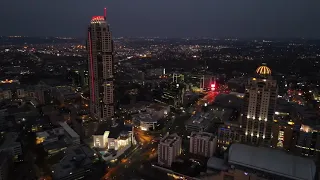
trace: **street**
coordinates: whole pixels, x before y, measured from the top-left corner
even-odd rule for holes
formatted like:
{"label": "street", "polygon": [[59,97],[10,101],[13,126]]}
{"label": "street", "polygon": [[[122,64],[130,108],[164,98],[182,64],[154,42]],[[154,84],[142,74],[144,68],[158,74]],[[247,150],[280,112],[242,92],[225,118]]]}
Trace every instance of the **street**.
{"label": "street", "polygon": [[[134,132],[138,145],[139,146],[127,154],[125,158],[119,160],[113,165],[107,169],[107,173],[102,177],[102,180],[111,179],[123,179],[134,178],[141,173],[140,169],[142,168],[144,169],[150,166],[149,162],[157,157],[157,150],[158,142],[153,140],[157,139],[162,136],[167,132],[171,133],[177,133],[183,135],[185,128],[185,121],[189,119],[191,115],[190,113],[184,112],[185,113],[175,114],[175,118],[170,121],[164,128],[166,132],[158,133],[154,133],[140,130],[139,128],[134,128]],[[220,92],[209,92],[206,96],[197,101],[197,103],[193,105],[197,112],[200,112],[205,104],[211,104],[219,93]],[[154,179],[154,176],[147,174],[152,173],[151,171],[147,172],[143,171],[144,178],[150,177],[150,179]]]}

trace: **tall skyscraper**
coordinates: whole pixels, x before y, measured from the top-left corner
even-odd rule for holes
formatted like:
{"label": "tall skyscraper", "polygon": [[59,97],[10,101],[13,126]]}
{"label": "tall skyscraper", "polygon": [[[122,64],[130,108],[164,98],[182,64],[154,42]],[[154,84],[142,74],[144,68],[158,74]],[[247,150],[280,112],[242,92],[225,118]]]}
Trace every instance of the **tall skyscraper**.
{"label": "tall skyscraper", "polygon": [[242,121],[242,126],[245,130],[246,140],[250,142],[255,143],[268,142],[272,137],[272,126],[275,110],[277,95],[278,90],[276,80],[273,80],[271,76],[271,70],[266,66],[264,65],[257,68],[255,77],[248,79],[248,84],[247,82],[246,89],[244,99],[243,116]]}
{"label": "tall skyscraper", "polygon": [[88,56],[89,83],[90,91],[90,112],[91,116],[101,121],[106,121],[112,119],[114,115],[114,89],[113,62],[114,54],[113,41],[111,37],[111,32],[109,26],[106,21],[106,8],[105,11],[105,16],[96,16],[92,17],[88,30],[88,40],[87,44]]}

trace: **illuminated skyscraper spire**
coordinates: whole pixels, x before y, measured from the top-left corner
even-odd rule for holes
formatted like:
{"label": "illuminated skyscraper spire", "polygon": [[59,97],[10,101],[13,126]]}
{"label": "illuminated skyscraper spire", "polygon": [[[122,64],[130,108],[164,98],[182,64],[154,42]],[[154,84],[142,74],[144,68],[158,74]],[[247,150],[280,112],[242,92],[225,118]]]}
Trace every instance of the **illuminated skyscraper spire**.
{"label": "illuminated skyscraper spire", "polygon": [[90,90],[90,112],[91,116],[101,121],[106,121],[112,119],[114,115],[114,96],[113,73],[113,42],[111,36],[111,32],[108,25],[106,21],[106,7],[104,10],[104,16],[93,16],[90,22],[88,30],[88,41],[87,45],[88,55],[89,82]]}

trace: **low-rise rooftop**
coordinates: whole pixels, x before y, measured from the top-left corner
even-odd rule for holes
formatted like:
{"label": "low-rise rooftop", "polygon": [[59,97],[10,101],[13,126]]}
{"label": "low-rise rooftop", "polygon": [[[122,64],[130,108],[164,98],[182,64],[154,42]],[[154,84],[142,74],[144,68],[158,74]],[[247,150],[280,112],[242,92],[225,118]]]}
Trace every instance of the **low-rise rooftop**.
{"label": "low-rise rooftop", "polygon": [[162,144],[166,145],[171,146],[178,141],[181,140],[181,137],[179,136],[175,133],[174,134],[168,135],[167,135],[160,140],[160,144]]}
{"label": "low-rise rooftop", "polygon": [[0,146],[0,149],[4,149],[17,146],[18,145],[20,145],[20,142],[17,142],[18,137],[19,137],[18,133],[14,132],[9,132],[5,134],[3,141]]}
{"label": "low-rise rooftop", "polygon": [[78,146],[74,146],[69,148],[65,150],[65,156],[61,159],[59,163],[52,166],[53,178],[56,179],[61,179],[72,174],[77,172],[78,171],[83,171],[90,167],[92,163],[94,156],[94,152],[89,147],[82,145]]}
{"label": "low-rise rooftop", "polygon": [[257,170],[262,171],[284,177],[297,180],[314,180],[316,173],[316,167],[314,162],[310,159],[297,156],[290,155],[285,152],[278,150],[270,148],[261,147],[257,147],[241,144],[232,144],[229,149],[228,158],[229,163]]}

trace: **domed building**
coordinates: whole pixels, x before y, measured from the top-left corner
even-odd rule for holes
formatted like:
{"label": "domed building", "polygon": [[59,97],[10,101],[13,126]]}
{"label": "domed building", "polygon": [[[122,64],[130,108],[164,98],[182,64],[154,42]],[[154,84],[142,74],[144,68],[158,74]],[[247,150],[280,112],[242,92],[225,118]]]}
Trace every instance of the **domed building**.
{"label": "domed building", "polygon": [[261,66],[256,69],[256,73],[259,75],[266,76],[267,74],[267,76],[271,75],[271,69],[265,65],[263,65]]}
{"label": "domed building", "polygon": [[272,135],[271,129],[273,121],[276,102],[278,91],[277,84],[276,80],[272,79],[271,72],[272,72],[270,68],[264,64],[257,68],[255,72],[256,76],[248,79],[248,83],[246,84],[244,100],[243,114],[242,127],[245,128],[245,133],[246,141],[253,142],[253,143],[270,142]]}

